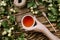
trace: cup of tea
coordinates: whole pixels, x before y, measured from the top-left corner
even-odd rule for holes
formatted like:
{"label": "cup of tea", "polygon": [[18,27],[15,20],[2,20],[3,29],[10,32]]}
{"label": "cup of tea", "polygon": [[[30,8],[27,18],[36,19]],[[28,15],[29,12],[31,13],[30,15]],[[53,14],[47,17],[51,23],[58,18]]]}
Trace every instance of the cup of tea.
{"label": "cup of tea", "polygon": [[[60,40],[60,39],[49,31],[45,26],[46,25],[44,25],[37,20],[37,19],[30,15],[26,15],[22,18],[21,22],[24,30],[25,28],[28,32],[29,29],[29,31],[34,30],[35,31],[44,33],[49,39],[54,40]],[[36,24],[37,22],[37,26]]]}
{"label": "cup of tea", "polygon": [[35,27],[33,27],[35,23],[34,17],[30,15],[25,15],[22,19],[21,23],[22,23],[23,28],[27,30],[31,30]]}

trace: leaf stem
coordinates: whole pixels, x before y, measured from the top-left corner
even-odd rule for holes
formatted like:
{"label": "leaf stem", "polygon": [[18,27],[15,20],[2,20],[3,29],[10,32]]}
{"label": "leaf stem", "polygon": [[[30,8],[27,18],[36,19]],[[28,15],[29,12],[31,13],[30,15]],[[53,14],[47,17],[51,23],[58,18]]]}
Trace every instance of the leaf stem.
{"label": "leaf stem", "polygon": [[47,20],[52,27],[55,32],[57,31],[55,29],[47,17],[45,13],[46,12],[42,12],[43,15]]}

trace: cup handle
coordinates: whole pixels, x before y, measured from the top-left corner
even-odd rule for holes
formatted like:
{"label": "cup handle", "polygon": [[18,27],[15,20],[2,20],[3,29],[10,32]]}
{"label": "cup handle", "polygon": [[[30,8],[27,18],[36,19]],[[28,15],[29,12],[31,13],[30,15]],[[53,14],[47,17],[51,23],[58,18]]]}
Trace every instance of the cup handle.
{"label": "cup handle", "polygon": [[14,4],[19,7],[21,7],[25,5],[26,4],[26,0],[20,0],[23,2],[19,3],[18,4],[18,0],[14,0]]}

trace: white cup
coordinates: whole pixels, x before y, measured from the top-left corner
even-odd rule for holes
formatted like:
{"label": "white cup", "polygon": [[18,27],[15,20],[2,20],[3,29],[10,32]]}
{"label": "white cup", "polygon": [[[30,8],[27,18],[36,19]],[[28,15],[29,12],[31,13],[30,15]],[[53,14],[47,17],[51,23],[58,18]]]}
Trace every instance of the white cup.
{"label": "white cup", "polygon": [[[23,29],[29,30],[33,30],[35,28],[33,27],[35,25],[35,21],[33,16],[29,15],[26,15],[22,18],[21,23],[23,27]],[[28,16],[30,16],[34,21],[32,25],[33,26],[28,27],[26,27],[23,23],[24,18]],[[29,20],[29,19],[28,18],[28,20]]]}

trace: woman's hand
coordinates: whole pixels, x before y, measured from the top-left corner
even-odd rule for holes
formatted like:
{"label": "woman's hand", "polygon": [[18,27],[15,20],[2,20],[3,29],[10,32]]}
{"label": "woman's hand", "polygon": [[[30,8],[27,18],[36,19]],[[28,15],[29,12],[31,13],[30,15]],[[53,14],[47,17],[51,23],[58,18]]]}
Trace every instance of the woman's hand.
{"label": "woman's hand", "polygon": [[[58,37],[53,34],[41,23],[35,18],[37,17],[34,17],[35,21],[36,21],[36,25],[34,27],[36,28],[33,30],[44,33],[50,40],[60,40]],[[43,19],[42,18],[42,20],[43,20]]]}
{"label": "woman's hand", "polygon": [[46,28],[43,24],[38,21],[34,15],[34,19],[36,23],[35,27],[34,25],[35,29],[33,30],[40,32],[44,31]]}

